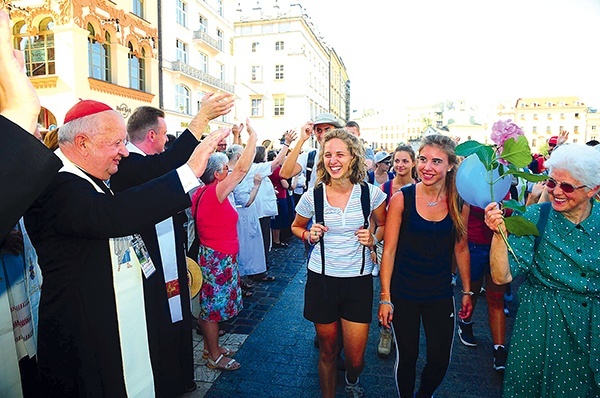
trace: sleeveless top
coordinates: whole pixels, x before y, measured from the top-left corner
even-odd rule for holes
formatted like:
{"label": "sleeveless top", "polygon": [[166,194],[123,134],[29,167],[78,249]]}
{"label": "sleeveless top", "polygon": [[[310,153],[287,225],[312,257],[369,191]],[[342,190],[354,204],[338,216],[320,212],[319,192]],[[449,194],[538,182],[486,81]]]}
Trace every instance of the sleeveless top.
{"label": "sleeveless top", "polygon": [[442,221],[428,221],[421,217],[416,210],[415,195],[415,183],[402,188],[404,199],[404,209],[396,253],[391,285],[391,295],[405,299],[426,302],[452,297],[453,293],[451,282],[451,269],[455,237],[453,221],[448,213]]}

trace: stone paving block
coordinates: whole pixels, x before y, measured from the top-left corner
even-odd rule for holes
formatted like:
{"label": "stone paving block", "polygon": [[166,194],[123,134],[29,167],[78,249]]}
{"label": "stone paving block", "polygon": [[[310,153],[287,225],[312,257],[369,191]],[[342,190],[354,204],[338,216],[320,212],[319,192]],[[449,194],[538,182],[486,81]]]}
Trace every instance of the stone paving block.
{"label": "stone paving block", "polygon": [[[231,336],[245,336],[227,342],[240,349],[235,358],[243,365],[240,370],[232,372],[219,372],[214,383],[200,382],[198,390],[184,397],[234,398],[256,397],[272,398],[319,397],[320,393],[317,369],[318,351],[313,345],[314,326],[303,318],[302,311],[307,270],[302,244],[295,239],[288,249],[272,250],[269,256],[270,273],[278,279],[274,282],[256,282],[253,296],[244,300],[245,307],[239,315],[225,324],[230,327]],[[479,341],[479,347],[469,348],[461,344],[456,333],[452,353],[451,363],[443,383],[436,392],[436,397],[501,398],[502,375],[492,369],[492,346],[487,319],[485,296],[481,296],[474,317],[476,323],[475,334]],[[374,319],[371,325],[366,353],[366,365],[360,381],[368,397],[396,397],[394,377],[395,351],[385,360],[377,356],[379,330],[375,316],[378,305],[375,301],[379,293],[379,278],[374,278]],[[421,354],[417,363],[417,379],[424,365],[426,349],[423,335],[419,345]],[[518,307],[517,284],[513,287],[514,300],[507,304],[513,316]],[[343,372],[338,372],[338,387],[335,397],[344,397]],[[195,337],[196,355],[201,355],[201,336]],[[460,285],[455,288],[455,300],[459,309],[461,296]],[[507,318],[507,338],[509,339],[514,317]],[[207,367],[197,360],[200,373],[205,375]]]}

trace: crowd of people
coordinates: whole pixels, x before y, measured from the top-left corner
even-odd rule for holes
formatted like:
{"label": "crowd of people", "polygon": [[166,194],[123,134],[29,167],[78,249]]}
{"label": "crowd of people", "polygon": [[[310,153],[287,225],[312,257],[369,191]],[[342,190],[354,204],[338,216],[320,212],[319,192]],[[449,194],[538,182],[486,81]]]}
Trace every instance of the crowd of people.
{"label": "crowd of people", "polygon": [[[364,147],[357,122],[341,123],[332,113],[322,113],[299,129],[286,131],[276,152],[269,141],[257,146],[257,133],[250,121],[204,134],[210,121],[229,113],[235,103],[232,94],[206,94],[188,128],[178,137],[169,136],[163,110],[147,106],[136,109],[126,122],[118,112],[102,102],[81,99],[67,113],[62,124],[40,141],[37,120],[41,104],[23,69],[23,56],[12,49],[8,16],[0,10],[0,150],[3,166],[0,175],[7,191],[0,199],[0,326],[14,335],[14,344],[0,344],[1,395],[34,397],[105,396],[176,397],[195,389],[191,326],[195,321],[204,338],[203,356],[212,370],[233,371],[241,368],[233,350],[219,344],[219,324],[238,315],[256,284],[276,281],[269,271],[271,249],[287,250],[293,236],[304,242],[308,262],[303,314],[314,326],[319,354],[317,366],[322,397],[335,398],[338,369],[344,369],[344,391],[350,398],[366,395],[360,381],[371,320],[375,314],[381,326],[378,353],[386,358],[396,346],[395,380],[399,397],[432,397],[446,375],[456,331],[462,344],[477,346],[472,327],[472,313],[484,280],[494,354],[490,364],[504,373],[504,397],[600,396],[600,264],[596,246],[600,240],[598,194],[600,190],[600,146],[569,144],[567,132],[549,140],[550,154],[530,164],[531,172],[547,173],[545,182],[524,188],[525,218],[537,226],[540,235],[506,236],[505,210],[495,202],[483,209],[470,206],[457,194],[456,175],[461,163],[453,138],[437,134],[425,136],[418,150],[402,144],[391,153]],[[506,289],[516,276],[524,276],[515,326],[508,346],[502,299]],[[186,277],[189,256],[199,264],[203,281],[198,297],[192,298]],[[424,328],[427,348],[425,364],[417,386],[420,328]],[[454,303],[453,270],[460,274],[461,303]],[[377,282],[380,290],[378,313],[371,313]],[[191,300],[199,301],[197,321],[192,314]],[[316,137],[316,149],[304,150],[309,138]]]}

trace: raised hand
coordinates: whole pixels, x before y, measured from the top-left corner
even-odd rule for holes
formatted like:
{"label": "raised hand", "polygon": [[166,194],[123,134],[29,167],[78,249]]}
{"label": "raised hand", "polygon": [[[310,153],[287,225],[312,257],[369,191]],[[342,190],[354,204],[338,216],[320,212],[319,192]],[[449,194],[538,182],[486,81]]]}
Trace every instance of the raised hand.
{"label": "raised hand", "polygon": [[[257,136],[257,132],[256,131],[250,123],[250,121],[247,117],[246,122],[246,128],[248,132],[249,136]],[[243,124],[241,124],[243,130]],[[241,133],[241,130],[240,131]]]}
{"label": "raised hand", "polygon": [[208,93],[203,97],[200,109],[189,124],[188,129],[199,139],[203,133],[209,121],[226,114],[230,112],[234,104],[234,96],[228,93]]}
{"label": "raised hand", "polygon": [[561,130],[559,133],[559,135],[557,141],[557,146],[563,145],[568,140],[569,132],[567,131]]}
{"label": "raised hand", "polygon": [[313,134],[313,130],[314,126],[312,122],[307,122],[302,128],[301,132],[300,133],[300,139],[303,143],[304,142],[309,139],[312,134]]}
{"label": "raised hand", "polygon": [[197,177],[201,177],[205,170],[209,157],[214,152],[219,141],[227,137],[231,131],[227,128],[221,128],[211,133],[198,145],[196,147],[189,159],[187,163]]}
{"label": "raised hand", "polygon": [[290,130],[287,130],[284,136],[285,144],[289,147],[292,142],[297,139],[297,135],[294,129]]}
{"label": "raised hand", "polygon": [[32,84],[24,71],[24,62],[22,53],[18,50],[14,50],[11,40],[12,36],[10,26],[10,21],[8,16],[5,11],[0,10],[0,114],[21,127],[25,130],[33,134],[37,126],[37,120],[40,110],[40,102],[36,92]]}

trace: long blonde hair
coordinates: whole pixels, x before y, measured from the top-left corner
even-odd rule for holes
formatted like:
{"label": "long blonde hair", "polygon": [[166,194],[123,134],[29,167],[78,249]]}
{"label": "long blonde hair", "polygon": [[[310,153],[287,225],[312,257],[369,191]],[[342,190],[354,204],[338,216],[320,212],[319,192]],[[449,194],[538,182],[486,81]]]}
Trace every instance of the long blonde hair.
{"label": "long blonde hair", "polygon": [[445,152],[448,158],[448,163],[454,167],[446,173],[445,183],[444,183],[448,200],[448,210],[455,227],[457,240],[463,239],[467,232],[467,228],[462,217],[461,213],[463,202],[458,193],[456,186],[456,171],[458,167],[459,161],[455,151],[456,144],[450,137],[439,134],[433,134],[422,137],[419,153],[425,146],[436,146]]}

